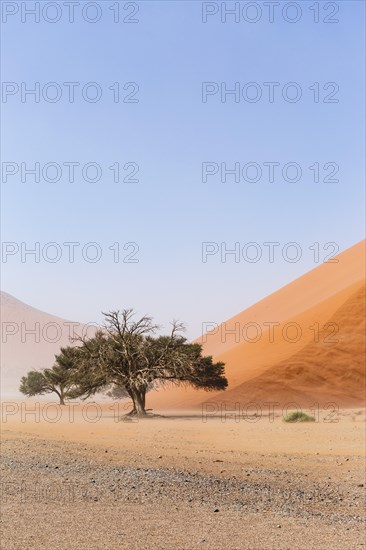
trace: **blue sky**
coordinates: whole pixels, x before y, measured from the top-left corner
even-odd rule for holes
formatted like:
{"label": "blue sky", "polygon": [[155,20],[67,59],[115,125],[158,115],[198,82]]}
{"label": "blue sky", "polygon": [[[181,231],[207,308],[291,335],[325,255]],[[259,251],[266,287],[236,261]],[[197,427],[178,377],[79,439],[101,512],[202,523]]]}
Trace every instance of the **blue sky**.
{"label": "blue sky", "polygon": [[[2,183],[2,241],[27,246],[57,242],[63,255],[55,264],[43,259],[37,264],[29,254],[22,263],[20,252],[2,259],[2,289],[40,309],[77,321],[101,321],[100,310],[128,307],[153,315],[162,325],[175,317],[188,323],[188,337],[199,335],[202,321],[222,321],[316,266],[310,246],[318,242],[324,258],[323,244],[335,242],[341,251],[363,239],[364,65],[364,3],[357,1],[337,2],[339,23],[323,23],[324,16],[332,17],[324,1],[319,3],[320,23],[314,23],[313,2],[296,2],[303,12],[297,24],[285,21],[282,15],[283,1],[271,24],[261,1],[262,17],[257,23],[234,22],[232,17],[222,24],[219,12],[202,24],[202,2],[193,1],[138,1],[137,24],[114,23],[111,7],[116,2],[100,1],[101,20],[94,24],[86,22],[77,10],[74,23],[69,23],[63,2],[58,2],[63,15],[57,23],[34,22],[30,16],[22,24],[20,12],[8,17],[2,25],[2,82],[33,84],[55,82],[61,86],[62,99],[55,103],[29,98],[22,104],[20,93],[8,96],[1,106],[3,118],[2,161],[18,164],[19,172]],[[69,182],[66,167],[59,182],[34,181],[29,174],[22,183],[20,165],[32,166],[37,161],[42,166],[51,162],[99,163],[103,174],[99,182],[83,181],[79,168],[74,182]],[[256,163],[263,171],[259,182],[220,180],[220,173],[202,183],[202,162],[236,164]],[[259,102],[235,101],[232,95],[223,103],[217,93],[202,103],[202,82],[226,83],[227,89],[254,81],[263,93]],[[217,253],[202,263],[202,242],[225,243],[228,249],[255,241],[264,254],[256,264],[229,255],[223,263]],[[295,263],[284,260],[280,251],[269,263],[264,242],[279,242],[279,252],[287,242],[297,242],[303,257]],[[114,103],[110,86],[116,83],[138,82],[138,103]],[[109,165],[138,163],[138,183],[114,182]],[[114,262],[110,246],[117,241],[122,249],[126,242],[138,243],[137,263]],[[104,94],[98,103],[84,101],[79,89],[89,82],[97,82]],[[99,262],[91,263],[82,258],[80,249],[87,243],[97,242],[103,254]],[[295,184],[281,178],[282,166],[295,161],[302,169],[302,177]],[[282,99],[283,85],[295,81],[303,94],[296,104]],[[338,182],[324,182],[324,165],[331,162],[339,166]],[[279,162],[280,170],[273,183],[268,181],[265,162]],[[337,104],[322,101],[334,88],[321,89],[328,82],[338,83]],[[79,82],[74,103],[68,102],[64,82]],[[274,103],[268,102],[264,82],[278,82]],[[71,264],[65,242],[81,243]],[[319,81],[321,101],[314,103],[314,91],[308,88]],[[319,162],[321,181],[315,182],[310,167]],[[133,8],[120,1],[123,16]]]}

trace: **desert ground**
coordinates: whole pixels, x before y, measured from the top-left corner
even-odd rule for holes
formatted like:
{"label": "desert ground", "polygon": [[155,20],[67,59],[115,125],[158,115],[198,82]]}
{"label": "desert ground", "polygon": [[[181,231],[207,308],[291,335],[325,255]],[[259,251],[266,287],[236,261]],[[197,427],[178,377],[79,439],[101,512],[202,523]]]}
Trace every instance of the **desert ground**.
{"label": "desert ground", "polygon": [[1,548],[5,550],[56,549],[172,549],[263,550],[360,549],[365,547],[364,499],[365,495],[365,410],[346,409],[330,414],[328,410],[320,410],[315,423],[284,423],[281,411],[267,411],[255,416],[238,412],[162,411],[161,415],[141,420],[126,420],[124,403],[87,404],[62,407],[29,401],[2,405],[2,519]]}

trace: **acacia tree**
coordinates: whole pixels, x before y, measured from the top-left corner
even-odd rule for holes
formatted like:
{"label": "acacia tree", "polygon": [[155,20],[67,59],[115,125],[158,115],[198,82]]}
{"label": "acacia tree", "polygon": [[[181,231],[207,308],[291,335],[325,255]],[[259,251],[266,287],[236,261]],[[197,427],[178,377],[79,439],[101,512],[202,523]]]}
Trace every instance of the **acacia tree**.
{"label": "acacia tree", "polygon": [[74,376],[77,365],[77,358],[78,352],[77,348],[66,347],[60,349],[60,354],[55,356],[55,363],[52,368],[47,368],[41,371],[31,370],[27,375],[22,377],[19,390],[28,397],[38,395],[42,395],[52,393],[56,393],[60,401],[60,405],[65,405],[65,399],[74,397],[75,387]]}
{"label": "acacia tree", "polygon": [[133,309],[104,313],[106,324],[92,339],[81,339],[82,344],[79,349],[77,382],[78,386],[77,394],[86,398],[110,385],[126,392],[133,400],[133,409],[130,414],[146,416],[146,394],[149,389],[169,383],[186,384],[207,390],[224,390],[227,386],[227,380],[224,375],[224,362],[213,363],[212,357],[203,357],[200,344],[191,344],[179,333],[184,329],[182,324],[173,321],[170,336],[155,336],[158,327],[154,325],[151,317],[145,316],[135,322]]}

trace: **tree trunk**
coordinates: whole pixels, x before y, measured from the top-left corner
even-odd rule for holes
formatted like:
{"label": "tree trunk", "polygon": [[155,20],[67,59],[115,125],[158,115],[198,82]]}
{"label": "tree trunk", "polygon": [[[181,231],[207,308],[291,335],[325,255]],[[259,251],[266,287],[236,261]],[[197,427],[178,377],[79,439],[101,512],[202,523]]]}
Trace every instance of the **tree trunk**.
{"label": "tree trunk", "polygon": [[141,397],[143,405],[144,410],[147,410],[145,409],[146,395],[146,390],[142,390],[141,393]]}
{"label": "tree trunk", "polygon": [[133,389],[135,390],[131,390],[131,396],[133,401],[134,407],[134,408],[131,414],[136,414],[136,416],[141,417],[142,417],[146,416],[145,403],[145,397],[146,391],[144,390],[139,390]]}
{"label": "tree trunk", "polygon": [[55,387],[53,390],[55,394],[56,393],[59,398],[60,402],[59,404],[61,405],[65,405],[65,403],[64,392],[62,390],[58,391]]}

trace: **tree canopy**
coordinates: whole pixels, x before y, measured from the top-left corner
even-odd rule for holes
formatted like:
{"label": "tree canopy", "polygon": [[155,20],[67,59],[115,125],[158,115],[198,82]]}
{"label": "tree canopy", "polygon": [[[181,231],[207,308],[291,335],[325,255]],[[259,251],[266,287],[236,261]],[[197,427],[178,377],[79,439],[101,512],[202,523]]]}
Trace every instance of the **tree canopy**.
{"label": "tree canopy", "polygon": [[55,356],[55,363],[51,368],[47,368],[42,371],[30,370],[27,375],[22,377],[19,390],[26,396],[42,395],[52,393],[56,393],[60,400],[61,405],[65,405],[65,399],[73,397],[73,392],[76,388],[74,380],[74,376],[77,366],[77,358],[78,352],[77,348],[68,347],[60,349],[60,354]]}
{"label": "tree canopy", "polygon": [[54,366],[41,372],[31,371],[21,380],[20,391],[29,396],[54,392],[59,396],[61,405],[66,399],[79,397],[85,399],[98,392],[109,390],[107,395],[114,398],[129,396],[134,404],[130,415],[146,416],[146,394],[149,390],[169,384],[184,384],[208,391],[223,390],[227,387],[227,380],[224,375],[224,362],[213,362],[212,356],[203,356],[201,344],[191,343],[182,335],[184,327],[181,323],[173,322],[170,335],[156,335],[158,327],[148,315],[136,320],[132,309],[104,313],[105,325],[90,338],[77,338],[74,347],[61,348],[61,353],[57,355]]}
{"label": "tree canopy", "polygon": [[184,328],[182,324],[173,321],[170,336],[156,336],[157,327],[153,322],[151,317],[145,316],[135,321],[133,310],[105,312],[106,326],[92,338],[82,340],[79,350],[79,366],[77,378],[79,395],[87,397],[111,385],[124,391],[130,396],[133,402],[132,414],[142,416],[146,414],[145,406],[146,392],[150,389],[170,383],[175,384],[185,384],[208,391],[223,390],[227,387],[227,380],[224,375],[224,363],[214,363],[211,356],[203,357],[201,344],[190,343],[181,334]]}

